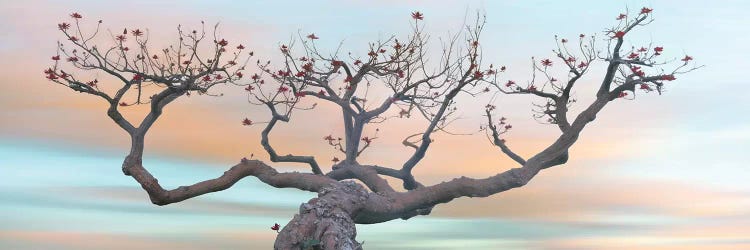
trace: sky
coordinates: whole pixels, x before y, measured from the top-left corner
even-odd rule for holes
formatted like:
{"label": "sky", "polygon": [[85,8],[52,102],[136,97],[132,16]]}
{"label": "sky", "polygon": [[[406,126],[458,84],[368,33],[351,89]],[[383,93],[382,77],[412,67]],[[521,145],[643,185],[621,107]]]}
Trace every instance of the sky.
{"label": "sky", "polygon": [[[126,134],[107,118],[105,103],[95,97],[84,95],[45,80],[42,71],[50,65],[56,42],[62,38],[55,24],[68,20],[70,12],[80,12],[89,25],[102,18],[105,29],[147,28],[155,41],[174,39],[177,25],[199,27],[201,19],[208,24],[220,23],[219,34],[233,44],[241,43],[255,52],[258,59],[279,60],[277,48],[299,34],[316,33],[320,49],[333,50],[343,41],[342,50],[365,55],[368,43],[392,35],[407,36],[413,10],[423,12],[425,28],[435,41],[461,29],[462,23],[478,10],[487,14],[487,23],[482,39],[483,61],[509,66],[504,76],[522,83],[530,78],[530,57],[551,57],[555,36],[574,38],[580,33],[605,37],[601,32],[616,24],[615,17],[626,9],[654,8],[654,22],[628,35],[635,46],[653,44],[665,47],[665,58],[680,58],[687,54],[705,67],[670,82],[664,95],[637,93],[634,100],[615,100],[583,132],[567,164],[545,170],[526,186],[485,198],[463,198],[436,207],[431,215],[373,225],[358,225],[358,240],[371,249],[750,249],[750,173],[745,165],[750,136],[745,74],[750,34],[743,32],[750,23],[744,11],[750,7],[745,1],[725,1],[711,5],[698,1],[413,1],[116,1],[0,1],[0,54],[3,58],[0,82],[0,214],[0,249],[269,249],[276,234],[268,228],[275,223],[284,225],[313,194],[296,190],[271,188],[250,177],[230,189],[162,207],[152,205],[138,184],[119,170],[129,142]],[[266,109],[248,104],[240,86],[220,86],[221,98],[197,96],[175,100],[148,134],[144,165],[168,188],[216,177],[249,154],[270,163],[259,142],[262,126],[242,126],[240,121],[246,117],[259,121],[270,119]],[[437,135],[426,157],[415,169],[415,176],[425,184],[434,184],[460,176],[483,178],[516,166],[480,133],[466,136]],[[338,154],[321,138],[344,133],[334,107],[321,105],[315,110],[297,113],[290,123],[277,125],[270,138],[278,152],[316,156],[322,163]],[[518,154],[528,157],[550,144],[560,134],[555,127],[538,123],[531,118],[532,98],[504,96],[495,101],[499,114],[509,118],[515,128],[505,137]],[[397,119],[366,127],[366,134],[380,129],[380,137],[359,161],[397,167],[412,153],[400,143],[404,136],[418,132],[420,121]],[[462,98],[461,118],[451,129],[460,132],[477,130],[486,99]],[[580,102],[571,110],[578,111],[588,103],[605,64],[600,61],[574,91]],[[271,164],[283,171],[309,171],[302,165]],[[137,118],[144,110],[136,107],[126,110],[126,117]]]}

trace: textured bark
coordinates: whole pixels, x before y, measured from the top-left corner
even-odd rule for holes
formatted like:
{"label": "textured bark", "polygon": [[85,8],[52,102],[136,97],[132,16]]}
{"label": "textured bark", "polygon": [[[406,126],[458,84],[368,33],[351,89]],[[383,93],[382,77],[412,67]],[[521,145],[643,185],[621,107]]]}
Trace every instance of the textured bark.
{"label": "textured bark", "polygon": [[275,241],[274,248],[279,250],[298,249],[318,249],[337,250],[362,249],[361,244],[356,241],[356,231],[355,222],[352,218],[362,207],[363,201],[368,199],[369,193],[360,185],[350,181],[343,181],[322,189],[317,197],[301,205],[299,212],[281,231]]}

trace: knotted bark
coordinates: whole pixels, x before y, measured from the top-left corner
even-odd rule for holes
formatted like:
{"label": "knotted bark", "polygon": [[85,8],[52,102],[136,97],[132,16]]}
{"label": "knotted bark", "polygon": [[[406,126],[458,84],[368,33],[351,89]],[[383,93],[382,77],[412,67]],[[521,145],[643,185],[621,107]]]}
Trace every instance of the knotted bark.
{"label": "knotted bark", "polygon": [[343,181],[322,189],[317,197],[301,205],[299,213],[282,229],[275,242],[274,249],[281,250],[313,249],[340,250],[362,249],[361,244],[356,241],[356,229],[353,217],[362,207],[369,194],[361,185],[350,181]]}

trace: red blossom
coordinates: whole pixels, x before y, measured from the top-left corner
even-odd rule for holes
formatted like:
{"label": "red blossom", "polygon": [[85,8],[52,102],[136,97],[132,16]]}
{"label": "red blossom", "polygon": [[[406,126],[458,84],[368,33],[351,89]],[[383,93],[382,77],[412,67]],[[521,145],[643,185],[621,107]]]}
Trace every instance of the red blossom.
{"label": "red blossom", "polygon": [[301,71],[299,72],[298,72],[294,75],[297,77],[302,77],[306,74],[305,73]]}
{"label": "red blossom", "polygon": [[653,11],[654,10],[646,7],[643,7],[641,10],[640,14],[647,14]]}
{"label": "red blossom", "polygon": [[569,57],[566,61],[570,63],[573,63],[577,60],[573,57]]}
{"label": "red blossom", "polygon": [[241,72],[236,72],[235,74],[238,78],[242,78],[243,77],[243,73]]}
{"label": "red blossom", "polygon": [[[251,120],[247,118],[246,117],[243,121],[242,119],[242,125],[245,126],[249,126],[253,124],[252,120]],[[277,225],[276,225],[277,227],[279,226]],[[276,230],[275,228],[274,230]]]}
{"label": "red blossom", "polygon": [[512,125],[509,124],[504,127],[506,130],[513,128],[512,127]]}
{"label": "red blossom", "polygon": [[337,157],[333,157],[332,161],[335,163],[339,161],[340,161]]}
{"label": "red blossom", "polygon": [[417,11],[411,13],[411,17],[416,20],[423,20],[423,14]]}
{"label": "red blossom", "polygon": [[69,15],[71,16],[71,17],[75,19],[79,19],[82,18],[82,15],[76,12],[73,13]]}
{"label": "red blossom", "polygon": [[405,75],[405,74],[403,70],[398,70],[397,73],[399,78],[403,78]]}
{"label": "red blossom", "polygon": [[68,39],[73,42],[79,41],[78,40],[78,38],[74,36],[72,36]]}
{"label": "red blossom", "polygon": [[60,56],[58,55],[54,55],[56,56],[51,57],[51,59],[56,61],[60,60]]}
{"label": "red blossom", "polygon": [[484,76],[482,72],[478,71],[475,71],[473,77],[477,79],[481,79]]}
{"label": "red blossom", "polygon": [[686,55],[683,59],[680,60],[682,61],[687,62],[694,59],[690,56]]}
{"label": "red blossom", "polygon": [[343,62],[341,61],[336,60],[332,61],[332,66],[337,67],[342,66],[343,64]]}
{"label": "red blossom", "polygon": [[288,87],[282,86],[278,88],[278,92],[281,93],[287,92],[289,89]]}
{"label": "red blossom", "polygon": [[153,55],[152,58],[156,60],[156,59],[160,58],[156,55]]}
{"label": "red blossom", "polygon": [[218,42],[216,43],[219,45],[223,47],[223,46],[227,46],[228,45],[228,41],[227,41],[224,39],[223,39]]}
{"label": "red blossom", "polygon": [[660,55],[663,51],[663,47],[656,47],[654,48],[655,54],[656,55]]}
{"label": "red blossom", "polygon": [[370,144],[373,140],[373,138],[365,137],[364,136],[361,140],[365,142],[366,144]]}
{"label": "red blossom", "polygon": [[625,92],[621,92],[618,94],[618,98],[623,98],[627,96],[629,94]]}
{"label": "red blossom", "polygon": [[203,77],[202,80],[205,81],[211,81],[211,79],[210,75],[207,75]]}
{"label": "red blossom", "polygon": [[70,24],[64,22],[59,24],[58,23],[58,28],[63,31],[67,30],[70,26]]}
{"label": "red blossom", "polygon": [[302,66],[302,67],[305,71],[310,72],[314,71],[313,70],[313,64],[311,63],[307,63]]}
{"label": "red blossom", "polygon": [[188,65],[192,62],[188,60],[184,60],[186,61],[183,61],[184,66],[185,65]]}
{"label": "red blossom", "polygon": [[646,84],[640,84],[640,89],[641,89],[645,90],[650,91],[652,90],[650,86]]}
{"label": "red blossom", "polygon": [[351,76],[347,76],[344,80],[345,83],[351,82],[353,78]]}
{"label": "red blossom", "polygon": [[306,37],[312,40],[315,40],[320,38],[318,37],[313,33],[311,34],[310,34]]}
{"label": "red blossom", "polygon": [[245,48],[242,44],[239,44],[236,48],[239,50],[241,50]]}
{"label": "red blossom", "polygon": [[584,68],[588,66],[585,62],[580,62],[580,64],[576,67],[580,68]]}
{"label": "red blossom", "polygon": [[623,31],[617,31],[613,37],[614,38],[623,38],[625,34],[625,32]]}
{"label": "red blossom", "polygon": [[384,53],[387,51],[384,49],[380,49],[379,51],[380,53]]}
{"label": "red blossom", "polygon": [[373,52],[375,51],[370,51],[369,53],[368,51],[368,56],[375,57],[377,56],[377,53]]}
{"label": "red blossom", "polygon": [[51,74],[49,74],[45,77],[50,80],[55,80],[59,78],[53,73]]}
{"label": "red blossom", "polygon": [[138,37],[143,35],[143,32],[138,29],[134,30],[133,31],[132,29],[131,34],[134,36]]}
{"label": "red blossom", "polygon": [[629,54],[628,57],[629,59],[633,59],[638,58],[639,54],[632,52],[634,53]]}
{"label": "red blossom", "polygon": [[256,80],[260,79],[260,76],[258,74],[254,74],[251,78],[252,80]]}
{"label": "red blossom", "polygon": [[304,97],[307,95],[303,92],[298,92],[294,94],[296,96],[294,97],[302,98],[300,97]]}
{"label": "red blossom", "polygon": [[125,102],[121,102],[120,101],[119,106],[130,106]]}
{"label": "red blossom", "polygon": [[76,57],[71,57],[67,58],[67,61],[70,62],[77,62],[78,60],[78,58]]}
{"label": "red blossom", "polygon": [[510,87],[516,84],[515,83],[515,82],[511,80],[509,80],[505,85],[506,87]]}
{"label": "red blossom", "polygon": [[639,48],[637,51],[640,52],[645,52],[648,50],[644,47]]}
{"label": "red blossom", "polygon": [[550,82],[553,83],[559,80],[557,80],[557,79],[553,77],[553,78],[550,79]]}
{"label": "red blossom", "polygon": [[116,40],[122,42],[126,41],[127,37],[126,39],[125,35],[118,35],[117,37],[116,35]]}
{"label": "red blossom", "polygon": [[568,41],[568,40],[563,38],[562,40],[561,38],[561,42],[563,43],[567,43]]}
{"label": "red blossom", "polygon": [[676,80],[676,79],[673,74],[672,76],[671,74],[669,75],[664,75],[660,77],[660,80],[671,81]]}
{"label": "red blossom", "polygon": [[325,91],[324,90],[320,90],[317,94],[321,96],[325,96]]}
{"label": "red blossom", "polygon": [[583,38],[586,36],[584,34],[580,34],[579,37],[579,38]]}
{"label": "red blossom", "polygon": [[545,59],[541,61],[542,65],[546,67],[551,66],[552,66],[552,61],[549,59]]}
{"label": "red blossom", "polygon": [[538,89],[534,86],[530,86],[528,89],[528,91],[535,91]]}
{"label": "red blossom", "polygon": [[132,81],[136,82],[139,81],[143,80],[143,76],[139,74],[135,74],[132,79]]}
{"label": "red blossom", "polygon": [[54,74],[54,70],[53,70],[50,68],[47,69],[43,72],[46,74]]}
{"label": "red blossom", "polygon": [[127,47],[123,47],[122,50],[125,51],[129,51],[129,48]]}
{"label": "red blossom", "polygon": [[249,85],[244,89],[249,92],[255,89],[253,86]]}
{"label": "red blossom", "polygon": [[281,52],[285,54],[289,52],[288,47],[286,45],[282,45],[280,48]]}
{"label": "red blossom", "polygon": [[354,65],[358,65],[362,63],[362,61],[358,59],[358,61],[357,59],[354,63]]}
{"label": "red blossom", "polygon": [[626,18],[627,16],[626,14],[622,13],[621,14],[620,13],[616,19],[617,20],[621,20]]}
{"label": "red blossom", "polygon": [[500,71],[505,71],[506,70],[506,66],[501,66],[500,69]]}

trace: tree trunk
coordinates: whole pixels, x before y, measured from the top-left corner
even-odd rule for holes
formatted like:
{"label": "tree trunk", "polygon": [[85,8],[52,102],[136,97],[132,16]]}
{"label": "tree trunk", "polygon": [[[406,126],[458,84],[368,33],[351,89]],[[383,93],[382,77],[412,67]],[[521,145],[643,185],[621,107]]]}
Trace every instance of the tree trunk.
{"label": "tree trunk", "polygon": [[361,185],[350,181],[343,181],[321,190],[317,197],[301,205],[299,213],[281,230],[275,241],[274,248],[278,250],[305,250],[309,249],[342,250],[362,249],[361,244],[356,241],[356,230],[353,218],[355,213],[360,210],[363,202],[367,197],[368,193]]}

